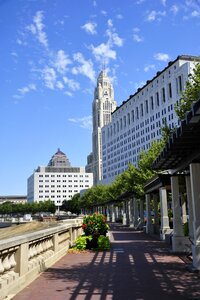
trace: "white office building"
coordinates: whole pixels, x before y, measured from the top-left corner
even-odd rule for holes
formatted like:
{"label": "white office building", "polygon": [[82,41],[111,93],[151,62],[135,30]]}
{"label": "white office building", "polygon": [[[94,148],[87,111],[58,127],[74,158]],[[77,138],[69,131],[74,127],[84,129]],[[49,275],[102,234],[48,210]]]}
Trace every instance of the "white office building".
{"label": "white office building", "polygon": [[70,200],[74,194],[79,193],[83,190],[90,189],[93,185],[93,173],[86,173],[84,167],[72,167],[68,159],[64,153],[59,149],[52,157],[48,165],[49,166],[39,166],[34,172],[28,179],[28,185],[27,198],[28,202],[35,202],[44,201],[50,199],[54,202],[56,206],[61,205],[64,200]]}
{"label": "white office building", "polygon": [[103,178],[102,183],[110,183],[115,179],[116,175],[120,174],[127,169],[129,163],[133,163],[136,167],[141,149],[148,150],[152,141],[161,139],[161,132],[160,128],[166,123],[171,129],[178,125],[178,119],[174,109],[175,102],[180,101],[181,93],[184,89],[188,76],[192,71],[196,62],[200,61],[200,57],[188,56],[183,55],[178,57],[173,61],[168,63],[167,67],[160,72],[157,72],[156,76],[147,82],[143,87],[138,89],[134,95],[130,95],[129,99],[123,102],[112,114],[112,122],[102,128],[102,168]]}

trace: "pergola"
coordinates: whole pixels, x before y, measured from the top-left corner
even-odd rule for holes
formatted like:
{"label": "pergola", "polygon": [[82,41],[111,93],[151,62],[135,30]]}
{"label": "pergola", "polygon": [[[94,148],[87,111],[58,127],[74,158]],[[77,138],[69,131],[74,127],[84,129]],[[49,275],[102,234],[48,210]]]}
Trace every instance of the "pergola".
{"label": "pergola", "polygon": [[[190,247],[193,258],[193,266],[200,270],[200,98],[192,107],[191,111],[187,113],[186,117],[181,123],[179,128],[177,128],[161,153],[153,164],[153,169],[160,170],[167,170],[171,175],[172,207],[173,209],[173,227],[172,250],[178,252],[188,251],[185,246],[189,247],[188,241],[191,240]],[[180,189],[179,178],[180,174],[185,175],[185,182],[188,206],[189,224],[189,238],[183,235],[182,217],[181,213],[180,198]]]}

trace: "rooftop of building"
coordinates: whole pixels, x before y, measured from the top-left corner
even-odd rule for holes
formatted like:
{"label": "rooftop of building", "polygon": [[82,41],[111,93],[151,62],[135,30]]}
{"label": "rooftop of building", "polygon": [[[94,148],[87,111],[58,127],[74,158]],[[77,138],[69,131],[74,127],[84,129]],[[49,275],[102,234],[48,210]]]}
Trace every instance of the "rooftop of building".
{"label": "rooftop of building", "polygon": [[57,152],[53,155],[48,164],[48,167],[66,167],[64,168],[68,167],[71,167],[71,164],[65,153],[60,150],[60,148],[58,148]]}
{"label": "rooftop of building", "polygon": [[128,99],[123,101],[121,105],[116,107],[115,111],[112,112],[112,114],[114,113],[130,100],[130,99],[134,97],[139,93],[148,85],[157,78],[168,69],[175,63],[179,60],[193,61],[197,61],[200,62],[200,56],[184,55],[179,55],[175,60],[171,61],[169,61],[167,66],[161,71],[157,71],[156,75],[150,80],[147,80],[145,85],[140,88],[138,88],[136,92],[134,94],[130,95]]}

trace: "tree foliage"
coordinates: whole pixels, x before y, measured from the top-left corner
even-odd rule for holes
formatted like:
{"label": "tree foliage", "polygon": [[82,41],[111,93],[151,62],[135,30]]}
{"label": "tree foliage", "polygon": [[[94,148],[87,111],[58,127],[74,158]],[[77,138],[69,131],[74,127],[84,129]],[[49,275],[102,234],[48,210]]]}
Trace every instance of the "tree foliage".
{"label": "tree foliage", "polygon": [[186,83],[185,90],[182,92],[180,100],[175,106],[175,111],[180,120],[183,120],[185,117],[186,112],[190,111],[193,103],[197,101],[199,99],[200,95],[200,64],[198,63],[193,70],[193,73],[189,75],[189,78],[187,82]]}
{"label": "tree foliage", "polygon": [[137,169],[133,164],[129,164],[128,169],[121,174],[116,177],[112,184],[108,185],[100,185],[94,186],[86,191],[82,197],[78,196],[71,199],[72,203],[74,203],[74,207],[85,208],[89,209],[96,206],[105,204],[111,201],[115,201],[119,196],[128,191],[134,193],[137,198],[141,198],[144,197],[144,183],[153,176],[155,172],[152,168],[152,164],[164,146],[165,142],[163,138],[161,141],[154,141],[151,146],[147,152],[141,151],[138,165]]}
{"label": "tree foliage", "polygon": [[52,201],[48,200],[48,201],[41,202],[37,203],[38,202],[28,203],[21,203],[17,204],[12,202],[5,202],[1,204],[0,205],[0,214],[26,214],[31,213],[29,214],[34,214],[38,212],[49,212],[54,213],[56,208],[55,207],[54,203]]}

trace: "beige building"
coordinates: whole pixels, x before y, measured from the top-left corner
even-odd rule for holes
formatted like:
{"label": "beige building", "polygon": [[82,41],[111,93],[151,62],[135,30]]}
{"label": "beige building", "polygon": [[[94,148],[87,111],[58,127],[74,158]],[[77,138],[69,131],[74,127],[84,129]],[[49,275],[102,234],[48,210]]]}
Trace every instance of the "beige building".
{"label": "beige building", "polygon": [[92,140],[92,153],[88,157],[88,164],[85,168],[93,171],[94,179],[95,186],[102,178],[102,142],[101,133],[102,127],[110,123],[111,121],[111,114],[116,108],[116,102],[114,99],[114,92],[113,87],[108,76],[105,71],[101,71],[97,80],[97,85],[94,92],[94,98],[92,106],[93,125]]}

